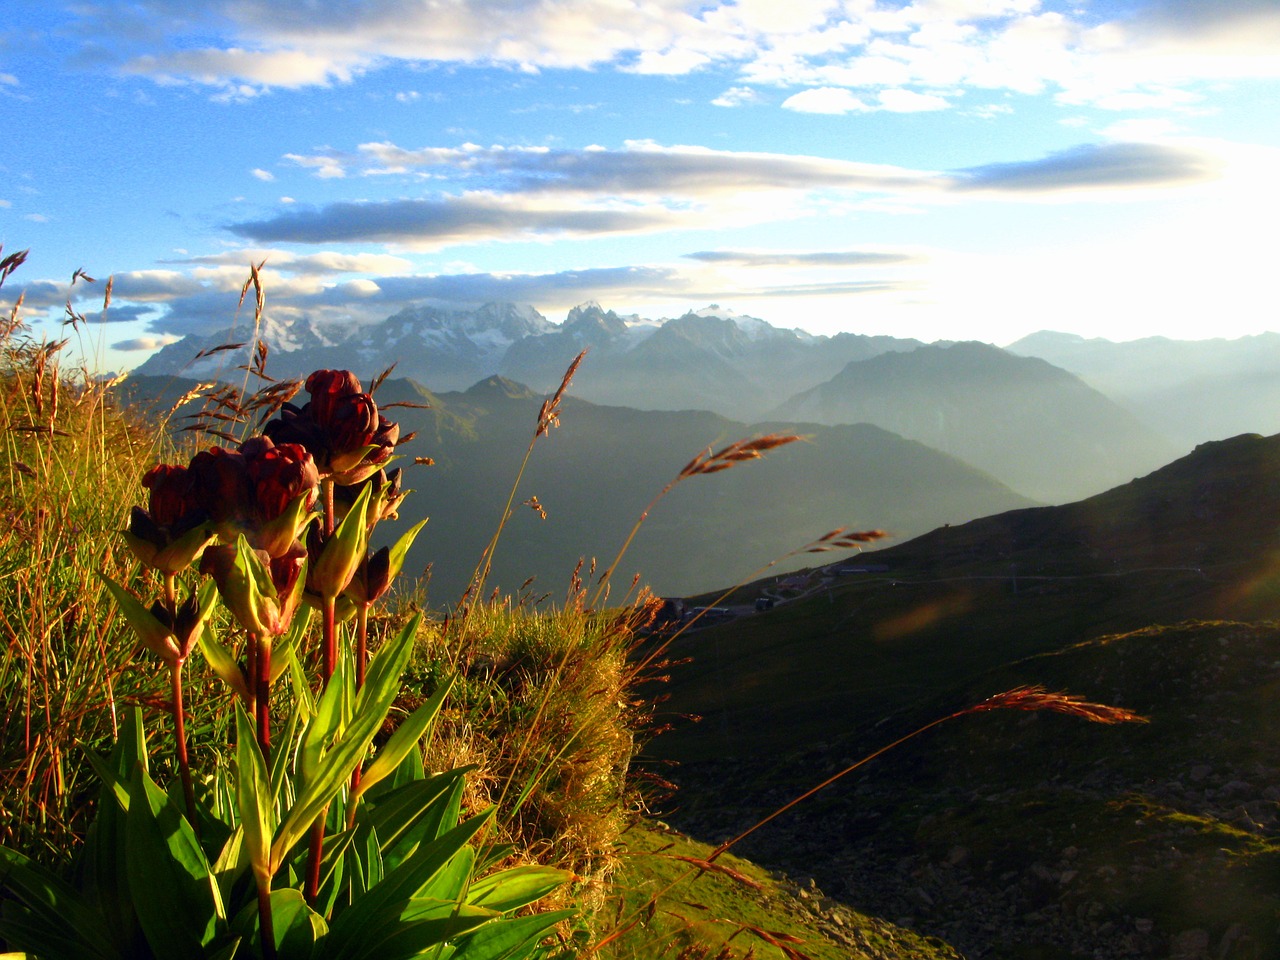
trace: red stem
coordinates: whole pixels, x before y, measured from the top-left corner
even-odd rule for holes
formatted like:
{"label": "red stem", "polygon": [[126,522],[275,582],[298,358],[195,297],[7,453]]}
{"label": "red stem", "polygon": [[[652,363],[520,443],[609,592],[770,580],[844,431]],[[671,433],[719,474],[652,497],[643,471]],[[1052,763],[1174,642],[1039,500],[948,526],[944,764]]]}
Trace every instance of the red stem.
{"label": "red stem", "polygon": [[[358,691],[363,687],[365,679],[367,652],[368,615],[370,603],[361,603],[358,608],[357,618],[356,663],[355,689]],[[358,764],[353,771],[350,784],[352,802],[348,818],[349,826],[354,823],[355,800],[361,779],[361,769]]]}
{"label": "red stem", "polygon": [[171,665],[170,671],[174,725],[175,751],[181,779],[188,820],[198,836],[199,829],[197,821],[193,783],[190,769],[185,727],[181,673],[184,661],[179,661]]}
{"label": "red stem", "polygon": [[270,884],[259,881],[257,889],[258,891],[259,929],[263,960],[275,960],[276,954],[274,939],[274,926],[270,903]]}
{"label": "red stem", "polygon": [[256,657],[257,675],[254,681],[256,687],[255,706],[258,742],[265,762],[270,765],[270,690],[271,650],[270,643],[260,636],[250,634],[250,643],[258,647]]}

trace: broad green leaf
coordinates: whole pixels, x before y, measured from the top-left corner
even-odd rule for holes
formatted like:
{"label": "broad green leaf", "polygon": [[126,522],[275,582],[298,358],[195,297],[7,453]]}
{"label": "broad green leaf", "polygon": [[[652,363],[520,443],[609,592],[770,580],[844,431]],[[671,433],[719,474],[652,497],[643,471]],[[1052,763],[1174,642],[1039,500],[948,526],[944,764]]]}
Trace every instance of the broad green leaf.
{"label": "broad green leaf", "polygon": [[224,913],[218,888],[195,834],[182,813],[141,769],[136,769],[130,787],[130,805],[126,826],[126,867],[130,893],[147,943],[158,960],[185,960],[202,954],[205,946],[212,943],[219,931]]}
{"label": "broad green leaf", "polygon": [[[430,901],[418,906],[410,905],[409,910],[422,916],[416,919],[401,919],[372,928],[363,940],[352,949],[338,955],[346,960],[399,960],[422,956],[427,951],[494,921],[497,915],[487,910],[449,902]],[[328,960],[331,955],[326,952],[323,956]]]}
{"label": "broad green leaf", "polygon": [[314,712],[307,726],[299,752],[300,790],[304,789],[318,774],[322,760],[344,727],[344,689],[347,685],[345,671],[340,660],[334,674],[315,706]]}
{"label": "broad green leaf", "polygon": [[[270,682],[273,686],[286,669],[292,670],[293,658],[297,657],[300,644],[305,640],[311,619],[309,610],[300,611],[294,617],[289,628],[283,636],[277,639],[271,669]],[[298,583],[305,584],[305,569],[298,579]]]}
{"label": "broad green leaf", "polygon": [[425,898],[455,902],[463,901],[474,870],[475,862],[475,851],[468,847],[464,847],[416,893],[415,898]]}
{"label": "broad green leaf", "polygon": [[243,844],[259,884],[268,883],[274,872],[270,859],[270,844],[275,822],[274,801],[265,762],[258,744],[252,722],[238,702],[236,708],[236,754],[235,775],[237,803],[244,837]]}
{"label": "broad green leaf", "polygon": [[212,871],[218,883],[224,903],[230,902],[233,885],[250,865],[248,853],[244,845],[244,828],[238,825],[227,839],[212,866]]}
{"label": "broad green leaf", "polygon": [[78,958],[120,958],[98,916],[83,900],[78,892],[38,864],[14,850],[0,846],[0,888],[8,902],[5,911],[0,914],[0,935],[12,946],[36,952],[50,960],[74,960]]}
{"label": "broad green leaf", "polygon": [[[463,767],[438,775],[428,780],[418,780],[379,796],[376,801],[362,805],[357,822],[366,822],[377,828],[385,858],[392,867],[406,857],[419,842],[435,839],[443,831],[438,827],[453,807],[453,796],[463,789],[462,777],[473,767]],[[450,825],[458,822],[455,814]]]}
{"label": "broad green leaf", "polygon": [[454,951],[448,955],[449,960],[523,960],[532,955],[540,940],[558,923],[575,915],[574,910],[561,910],[512,919],[502,919],[486,925],[459,941]]}
{"label": "broad green leaf", "polygon": [[547,866],[527,865],[500,871],[473,882],[466,896],[467,902],[505,913],[510,912],[537,901],[571,880],[573,873]]}
{"label": "broad green leaf", "polygon": [[429,518],[424,518],[399,538],[389,551],[388,581],[393,581],[402,569],[407,554],[418,534],[427,523]]}
{"label": "broad green leaf", "polygon": [[236,960],[241,941],[241,937],[231,937],[226,945],[210,954],[207,960]]}
{"label": "broad green leaf", "polygon": [[270,899],[273,931],[277,955],[285,960],[311,957],[315,944],[327,934],[327,926],[323,918],[308,905],[301,891],[293,888],[282,888],[271,892]]}
{"label": "broad green leaf", "polygon": [[387,874],[383,881],[337,916],[331,925],[323,956],[327,960],[337,960],[376,955],[363,953],[363,945],[380,930],[395,924],[408,903],[430,884],[433,878],[450,863],[492,816],[491,809],[468,820],[434,841],[423,845],[409,858]]}
{"label": "broad green leaf", "polygon": [[366,515],[370,497],[371,485],[364,484],[358,497],[323,548],[312,572],[311,581],[314,589],[327,599],[335,598],[345,590],[366,551],[367,542]]}
{"label": "broad green leaf", "polygon": [[451,678],[424,703],[414,711],[400,724],[363,773],[360,784],[355,794],[357,798],[395,771],[404,758],[417,748],[418,743],[436,718],[446,697],[453,685],[455,678]]}
{"label": "broad green leaf", "polygon": [[247,701],[249,697],[248,686],[243,672],[231,651],[218,640],[211,625],[206,624],[199,634],[199,647],[206,661],[215,674],[234,691],[242,701]]}
{"label": "broad green leaf", "polygon": [[[309,831],[311,825],[348,782],[352,773],[366,755],[374,737],[380,729],[399,689],[399,679],[411,654],[420,613],[410,621],[397,637],[383,647],[371,662],[365,685],[357,695],[354,713],[342,734],[320,761],[318,766],[299,792],[298,797],[277,830],[271,849],[272,867],[279,867],[291,848]],[[323,696],[319,717],[325,714],[324,700],[339,683],[333,680]]]}
{"label": "broad green leaf", "polygon": [[118,607],[137,637],[147,648],[167,663],[176,663],[180,658],[180,652],[171,630],[157,619],[146,606],[124,587],[102,574],[97,574],[112,595]]}
{"label": "broad green leaf", "polygon": [[384,716],[399,690],[401,678],[411,656],[422,614],[417,614],[410,620],[396,637],[381,648],[371,661],[366,672],[365,684],[358,693],[356,708],[358,713],[364,704],[385,702]]}

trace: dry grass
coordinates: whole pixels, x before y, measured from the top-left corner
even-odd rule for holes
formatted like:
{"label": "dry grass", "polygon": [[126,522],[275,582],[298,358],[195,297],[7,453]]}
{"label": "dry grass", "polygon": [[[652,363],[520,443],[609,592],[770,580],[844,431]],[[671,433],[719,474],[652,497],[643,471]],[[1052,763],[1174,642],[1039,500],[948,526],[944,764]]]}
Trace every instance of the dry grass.
{"label": "dry grass", "polygon": [[[84,368],[65,370],[61,364],[69,340],[36,341],[22,321],[18,299],[0,333],[0,513],[0,625],[5,643],[0,659],[0,703],[5,715],[0,735],[0,823],[5,841],[37,854],[63,852],[81,828],[89,784],[79,749],[102,745],[113,736],[120,706],[137,701],[149,705],[165,694],[162,679],[134,666],[132,636],[116,619],[97,575],[101,571],[125,583],[137,577],[136,565],[118,540],[130,505],[141,497],[139,478],[158,453],[159,436],[154,429],[137,426],[112,407],[107,394],[114,382],[93,379]],[[0,262],[0,283],[16,265],[13,255]],[[83,318],[71,310],[69,297],[67,325],[79,331]],[[90,282],[81,270],[73,280]]]}

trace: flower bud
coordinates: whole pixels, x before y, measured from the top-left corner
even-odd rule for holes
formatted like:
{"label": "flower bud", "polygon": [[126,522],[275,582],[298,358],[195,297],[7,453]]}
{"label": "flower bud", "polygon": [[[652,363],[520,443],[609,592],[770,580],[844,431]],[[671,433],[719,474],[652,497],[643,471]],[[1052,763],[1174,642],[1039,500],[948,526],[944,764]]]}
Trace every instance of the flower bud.
{"label": "flower bud", "polygon": [[311,591],[326,599],[337,597],[345,590],[366,550],[367,541],[366,518],[370,496],[369,488],[365,487],[356,501],[331,536],[323,537],[314,527],[308,537],[308,550],[312,560],[308,585]]}
{"label": "flower bud", "polygon": [[335,407],[341,399],[354,394],[361,394],[362,388],[359,380],[351,371],[322,369],[313,372],[307,379],[304,385],[311,397],[310,403],[312,418],[324,427],[328,427],[333,421]]}

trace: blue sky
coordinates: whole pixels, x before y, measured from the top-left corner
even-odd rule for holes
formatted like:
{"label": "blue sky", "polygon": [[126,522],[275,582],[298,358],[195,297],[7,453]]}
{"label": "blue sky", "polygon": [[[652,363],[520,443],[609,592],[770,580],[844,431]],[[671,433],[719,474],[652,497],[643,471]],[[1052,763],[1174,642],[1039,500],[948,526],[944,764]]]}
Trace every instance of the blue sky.
{"label": "blue sky", "polygon": [[[6,253],[30,247],[30,259],[0,292],[0,307],[25,291],[24,314],[38,334],[57,335],[67,296],[92,319],[96,363],[133,367],[164,341],[230,326],[250,262],[263,262],[270,315],[341,324],[378,320],[419,299],[528,301],[554,321],[585,299],[651,319],[716,303],[783,327],[1006,343],[1041,328],[1120,339],[1152,335],[1202,339],[1279,329],[1273,277],[1280,248],[1280,5],[1271,0],[916,0],[540,0],[131,0],[11,0],[0,28],[0,239]],[[114,275],[112,306],[99,324],[103,286]],[[67,287],[78,267],[99,280]]]}

